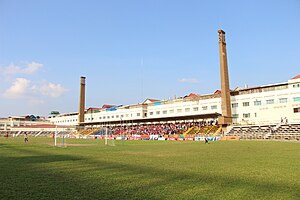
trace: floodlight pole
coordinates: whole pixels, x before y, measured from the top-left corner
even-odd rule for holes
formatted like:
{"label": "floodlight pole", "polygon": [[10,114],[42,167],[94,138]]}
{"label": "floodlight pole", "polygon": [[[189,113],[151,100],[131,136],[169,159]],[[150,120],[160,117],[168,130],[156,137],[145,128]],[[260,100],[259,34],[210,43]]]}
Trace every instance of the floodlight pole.
{"label": "floodlight pole", "polygon": [[62,146],[65,147],[64,142],[64,133],[62,133]]}
{"label": "floodlight pole", "polygon": [[57,138],[56,140],[57,132],[57,126],[56,126],[54,138],[55,140],[55,146],[57,146]]}
{"label": "floodlight pole", "polygon": [[106,126],[105,131],[106,129],[105,140],[105,145],[109,144],[108,143],[108,141],[106,140],[108,140],[107,136],[108,138],[107,128]]}
{"label": "floodlight pole", "polygon": [[122,145],[124,145],[124,136],[122,132],[122,124],[123,126],[122,117],[121,120],[121,133]]}

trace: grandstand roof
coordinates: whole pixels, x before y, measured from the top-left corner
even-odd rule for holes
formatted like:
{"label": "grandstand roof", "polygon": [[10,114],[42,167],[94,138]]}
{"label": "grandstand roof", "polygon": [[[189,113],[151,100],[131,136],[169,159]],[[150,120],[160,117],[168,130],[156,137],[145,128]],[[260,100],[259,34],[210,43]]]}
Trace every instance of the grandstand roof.
{"label": "grandstand roof", "polygon": [[7,118],[21,119],[25,119],[27,117],[25,116],[11,116]]}
{"label": "grandstand roof", "polygon": [[13,128],[19,128],[21,129],[25,127],[26,128],[57,128],[70,127],[68,126],[59,125],[51,124],[36,124],[32,125],[25,125],[24,127],[24,125],[16,127]]}
{"label": "grandstand roof", "polygon": [[24,125],[17,127],[14,128],[25,128],[23,127],[30,128],[54,128],[57,126],[53,124],[38,124],[36,125],[25,125],[24,127]]}

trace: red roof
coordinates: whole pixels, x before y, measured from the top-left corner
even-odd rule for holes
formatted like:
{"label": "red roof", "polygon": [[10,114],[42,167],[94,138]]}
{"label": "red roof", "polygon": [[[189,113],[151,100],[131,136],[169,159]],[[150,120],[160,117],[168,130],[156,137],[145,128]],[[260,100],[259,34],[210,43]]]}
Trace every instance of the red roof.
{"label": "red roof", "polygon": [[151,103],[159,102],[161,100],[152,99],[148,98],[142,103],[144,103],[148,101]]}
{"label": "red roof", "polygon": [[217,90],[213,93],[216,94],[221,94],[221,90]]}
{"label": "red roof", "polygon": [[200,95],[192,93],[190,93],[190,94],[185,96],[184,98],[188,98],[199,97]]}
{"label": "red roof", "polygon": [[152,99],[148,99],[150,98],[146,99],[152,102],[159,102],[161,100]]}
{"label": "red roof", "polygon": [[295,79],[299,79],[300,77],[300,75],[296,75],[298,76],[293,77],[291,80]]}
{"label": "red roof", "polygon": [[[216,94],[221,94],[221,90],[217,90],[213,93]],[[231,92],[234,90],[229,90]],[[247,87],[247,89],[248,89],[248,88]]]}
{"label": "red roof", "polygon": [[113,105],[104,104],[102,107],[102,109],[104,109],[114,107]]}
{"label": "red roof", "polygon": [[100,110],[102,108],[95,108],[91,107],[86,110]]}

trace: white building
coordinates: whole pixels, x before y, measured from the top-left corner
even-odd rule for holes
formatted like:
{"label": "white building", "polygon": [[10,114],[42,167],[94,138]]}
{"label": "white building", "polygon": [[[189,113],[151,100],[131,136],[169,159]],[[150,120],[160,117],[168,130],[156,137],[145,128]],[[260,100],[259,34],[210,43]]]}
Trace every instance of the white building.
{"label": "white building", "polygon": [[49,121],[44,119],[44,118],[45,117],[34,120],[33,120],[28,116],[11,116],[13,117],[4,118],[0,118],[0,131],[9,131],[13,129],[14,128],[19,127],[23,126],[22,127],[35,125],[44,124],[50,124],[50,122]]}
{"label": "white building", "polygon": [[[214,94],[202,95],[191,94],[185,97],[168,100],[158,100],[148,99],[140,104],[121,106],[108,106],[106,105],[101,108],[90,108],[85,111],[85,120],[84,124],[89,125],[94,125],[98,126],[105,125],[127,123],[147,123],[185,121],[216,120],[221,113],[221,102],[220,91],[216,91]],[[248,88],[237,88],[231,92],[231,97],[233,125],[254,125],[274,124],[288,121],[288,123],[300,123],[300,75],[291,79],[287,82]],[[49,119],[52,123],[59,125],[78,125],[78,111],[72,113],[68,113],[50,116]]]}

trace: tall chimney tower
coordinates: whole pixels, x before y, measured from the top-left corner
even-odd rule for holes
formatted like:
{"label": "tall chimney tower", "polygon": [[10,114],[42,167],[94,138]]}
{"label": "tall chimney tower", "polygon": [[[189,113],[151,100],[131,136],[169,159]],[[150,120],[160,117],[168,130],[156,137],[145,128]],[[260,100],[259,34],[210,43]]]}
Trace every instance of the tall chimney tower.
{"label": "tall chimney tower", "polygon": [[85,81],[86,77],[81,76],[80,79],[80,90],[79,107],[79,115],[78,120],[80,126],[84,121],[84,117],[85,105]]}
{"label": "tall chimney tower", "polygon": [[225,32],[222,30],[218,30],[219,42],[220,62],[220,68],[221,88],[221,101],[222,115],[219,119],[219,123],[224,127],[232,123],[231,102],[230,97],[229,78],[228,71],[227,56],[226,47],[225,36]]}

